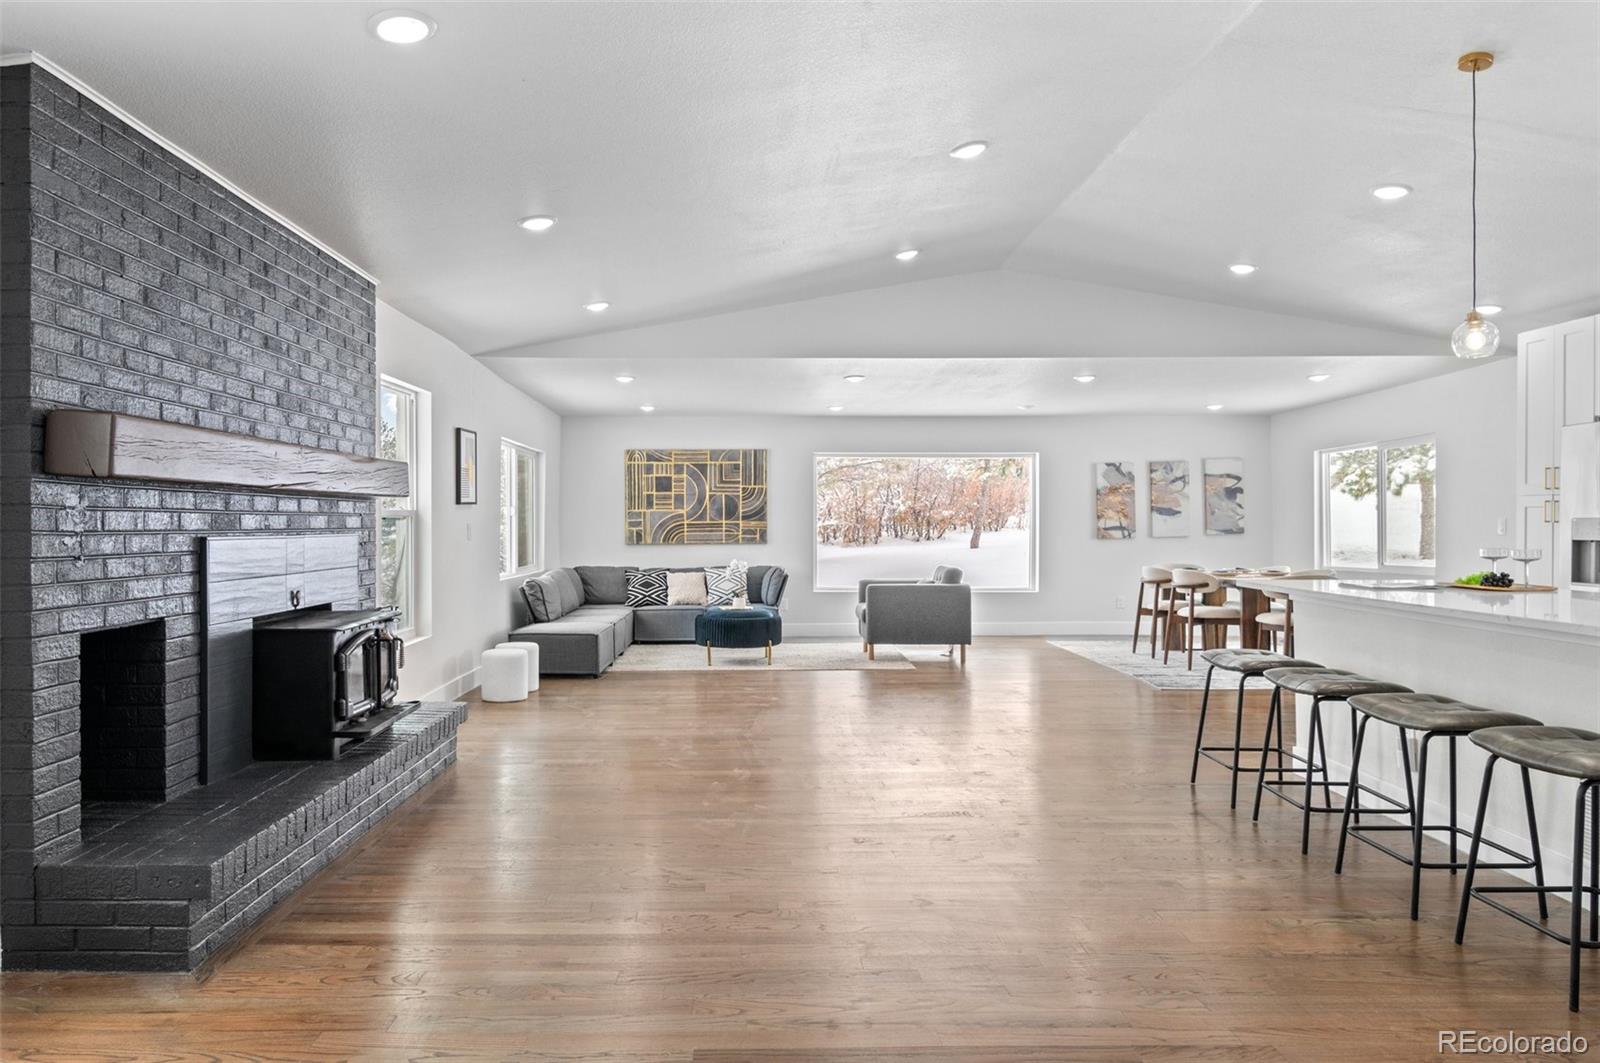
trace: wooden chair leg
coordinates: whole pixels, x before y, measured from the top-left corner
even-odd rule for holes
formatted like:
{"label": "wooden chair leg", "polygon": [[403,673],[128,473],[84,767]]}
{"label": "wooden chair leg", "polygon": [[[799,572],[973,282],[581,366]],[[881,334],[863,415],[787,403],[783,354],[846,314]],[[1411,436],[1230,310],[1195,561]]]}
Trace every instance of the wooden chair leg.
{"label": "wooden chair leg", "polygon": [[1187,635],[1187,669],[1192,670],[1193,666],[1195,626],[1196,622],[1195,611],[1195,600],[1199,595],[1191,593],[1189,597],[1188,610],[1188,620],[1186,625]]}
{"label": "wooden chair leg", "polygon": [[[1138,652],[1140,629],[1143,613],[1143,598],[1145,590],[1145,582],[1141,580],[1138,587],[1138,592],[1136,600],[1135,621],[1131,652]],[[1159,604],[1159,590],[1157,590],[1157,599]],[[1152,614],[1152,623],[1154,626],[1154,618]]]}
{"label": "wooden chair leg", "polygon": [[964,667],[967,661],[967,651],[968,647],[967,644],[960,644],[960,664]]}
{"label": "wooden chair leg", "polygon": [[1173,633],[1173,622],[1176,611],[1176,594],[1169,598],[1166,622],[1164,626],[1165,634],[1162,661],[1164,665],[1169,662]]}

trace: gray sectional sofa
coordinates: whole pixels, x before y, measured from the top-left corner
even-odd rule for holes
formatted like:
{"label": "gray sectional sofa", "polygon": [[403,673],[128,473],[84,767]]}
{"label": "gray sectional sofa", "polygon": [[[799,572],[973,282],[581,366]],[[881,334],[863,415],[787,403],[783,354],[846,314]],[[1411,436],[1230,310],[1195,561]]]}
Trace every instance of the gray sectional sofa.
{"label": "gray sectional sofa", "polygon": [[[580,566],[550,570],[526,579],[522,588],[530,622],[510,632],[510,640],[538,643],[541,675],[600,675],[634,642],[694,642],[696,619],[707,607],[696,605],[628,606],[625,573],[633,566]],[[750,565],[746,578],[750,603],[779,607],[786,587],[787,573],[779,566]],[[661,571],[702,571],[704,566],[665,569]]]}

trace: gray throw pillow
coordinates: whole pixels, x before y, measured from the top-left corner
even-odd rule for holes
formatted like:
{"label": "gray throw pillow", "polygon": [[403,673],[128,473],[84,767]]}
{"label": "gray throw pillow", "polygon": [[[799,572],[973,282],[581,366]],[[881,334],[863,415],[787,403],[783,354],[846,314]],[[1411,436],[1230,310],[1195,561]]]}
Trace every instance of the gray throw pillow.
{"label": "gray throw pillow", "polygon": [[625,568],[621,566],[577,566],[575,570],[581,582],[585,604],[626,604]]}
{"label": "gray throw pillow", "polygon": [[763,580],[761,600],[764,604],[774,607],[779,606],[787,583],[787,573],[780,567],[774,566],[769,568]]}
{"label": "gray throw pillow", "polygon": [[548,622],[559,619],[567,612],[563,606],[561,588],[551,573],[547,573],[537,576],[531,577],[522,584],[523,595],[535,622]]}

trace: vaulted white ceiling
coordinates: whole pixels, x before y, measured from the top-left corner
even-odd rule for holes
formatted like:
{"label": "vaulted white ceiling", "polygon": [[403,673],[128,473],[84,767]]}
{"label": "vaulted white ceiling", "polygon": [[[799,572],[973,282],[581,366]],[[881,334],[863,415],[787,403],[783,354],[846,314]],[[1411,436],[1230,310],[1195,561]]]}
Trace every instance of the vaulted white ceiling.
{"label": "vaulted white ceiling", "polygon": [[[0,51],[33,50],[54,60],[382,279],[380,296],[541,395],[538,373],[510,373],[508,359],[674,359],[682,376],[715,382],[720,358],[1434,358],[1432,372],[1451,367],[1442,344],[1468,303],[1468,80],[1453,59],[1476,47],[1497,52],[1496,67],[1480,77],[1481,299],[1506,305],[1506,332],[1600,308],[1600,66],[1594,53],[1600,21],[1595,3],[527,4],[416,1],[440,26],[435,38],[409,49],[382,44],[366,31],[366,18],[390,4],[6,2],[0,12]],[[1410,198],[1385,205],[1367,193],[1385,181],[1414,186]],[[980,137],[993,147],[976,161],[951,160],[950,147]],[[514,223],[530,213],[557,216],[551,232],[532,236]],[[1243,259],[1261,268],[1243,279],[1225,269]],[[891,258],[904,246],[923,251],[910,265]],[[581,309],[597,298],[613,304],[602,316]]]}

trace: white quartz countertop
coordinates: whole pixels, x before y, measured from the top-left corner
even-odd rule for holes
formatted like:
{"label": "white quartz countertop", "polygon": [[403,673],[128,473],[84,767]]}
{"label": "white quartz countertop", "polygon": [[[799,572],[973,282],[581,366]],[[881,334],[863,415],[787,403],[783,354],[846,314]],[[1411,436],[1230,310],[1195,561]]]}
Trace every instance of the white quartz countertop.
{"label": "white quartz countertop", "polygon": [[1600,653],[1600,594],[1563,589],[1552,592],[1491,592],[1442,586],[1431,589],[1375,589],[1344,586],[1337,580],[1291,580],[1264,578],[1244,578],[1237,581],[1240,586],[1285,593],[1296,602],[1320,601],[1417,617],[1472,622],[1526,632],[1545,632],[1560,636],[1594,641]]}

